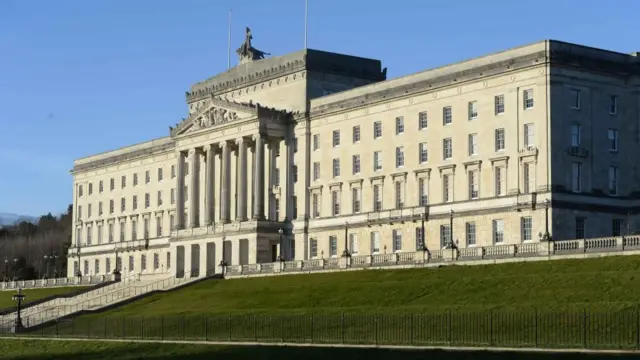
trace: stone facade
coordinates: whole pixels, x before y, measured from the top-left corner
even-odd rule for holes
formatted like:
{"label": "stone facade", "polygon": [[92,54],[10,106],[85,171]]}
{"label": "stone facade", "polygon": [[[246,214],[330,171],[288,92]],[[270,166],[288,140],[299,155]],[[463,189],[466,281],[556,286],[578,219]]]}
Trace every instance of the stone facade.
{"label": "stone facade", "polygon": [[640,59],[635,53],[628,55],[554,41],[541,42],[390,80],[380,61],[313,50],[249,61],[195,85],[187,93],[188,116],[170,128],[168,137],[77,160],[73,168],[75,224],[68,272],[98,275],[118,269],[127,274],[197,276],[221,271],[220,264],[237,265],[273,262],[278,258],[302,260],[356,255],[413,252],[424,244],[432,250],[455,244],[460,248],[539,242],[547,232],[556,240],[617,235],[637,230],[632,225],[638,210],[638,159],[622,155],[637,152],[640,118]]}

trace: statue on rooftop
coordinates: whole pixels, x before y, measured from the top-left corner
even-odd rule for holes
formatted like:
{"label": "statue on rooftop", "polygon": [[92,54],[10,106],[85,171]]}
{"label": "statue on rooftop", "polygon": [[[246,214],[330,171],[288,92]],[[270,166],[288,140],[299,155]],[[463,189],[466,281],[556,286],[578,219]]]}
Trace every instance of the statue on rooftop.
{"label": "statue on rooftop", "polygon": [[249,61],[258,60],[262,59],[267,55],[271,54],[259,50],[253,47],[251,43],[252,37],[251,31],[249,27],[246,27],[245,34],[245,40],[243,44],[236,51],[239,56],[240,62],[243,63]]}

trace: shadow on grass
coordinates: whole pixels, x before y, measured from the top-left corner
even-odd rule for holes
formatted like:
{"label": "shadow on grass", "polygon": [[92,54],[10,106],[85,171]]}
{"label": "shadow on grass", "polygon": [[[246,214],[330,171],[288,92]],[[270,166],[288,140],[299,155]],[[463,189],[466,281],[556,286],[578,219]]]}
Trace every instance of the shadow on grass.
{"label": "shadow on grass", "polygon": [[30,348],[2,354],[2,358],[9,360],[96,360],[100,359],[121,360],[146,359],[159,360],[168,360],[187,359],[191,360],[218,359],[230,360],[241,359],[299,359],[312,360],[319,359],[382,360],[393,359],[412,360],[416,359],[445,360],[473,359],[494,360],[523,360],[527,359],[556,360],[637,359],[637,355],[619,355],[555,353],[530,353],[508,352],[472,351],[362,349],[334,348],[268,347],[233,346],[216,346],[181,344],[106,343],[84,342],[59,342],[37,343],[33,342]]}

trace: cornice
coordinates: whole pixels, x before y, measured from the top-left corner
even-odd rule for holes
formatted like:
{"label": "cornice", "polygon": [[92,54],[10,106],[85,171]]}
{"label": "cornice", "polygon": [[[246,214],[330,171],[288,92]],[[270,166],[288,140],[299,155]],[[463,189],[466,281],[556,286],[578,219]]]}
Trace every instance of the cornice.
{"label": "cornice", "polygon": [[151,156],[161,152],[174,149],[176,143],[172,142],[167,143],[154,146],[144,149],[136,150],[128,153],[117,155],[75,166],[71,171],[71,174],[96,168],[105,166],[124,161],[129,161],[148,156]]}

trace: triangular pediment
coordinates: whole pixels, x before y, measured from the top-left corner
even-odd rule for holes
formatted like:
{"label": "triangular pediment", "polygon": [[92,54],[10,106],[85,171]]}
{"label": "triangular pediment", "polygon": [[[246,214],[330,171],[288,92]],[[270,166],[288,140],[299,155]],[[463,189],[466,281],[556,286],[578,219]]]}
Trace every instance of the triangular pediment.
{"label": "triangular pediment", "polygon": [[211,97],[201,106],[187,118],[183,120],[174,127],[170,127],[170,132],[171,136],[176,136],[197,131],[229,123],[247,120],[253,118],[257,118],[258,114],[258,107],[252,104],[232,102],[227,100]]}

